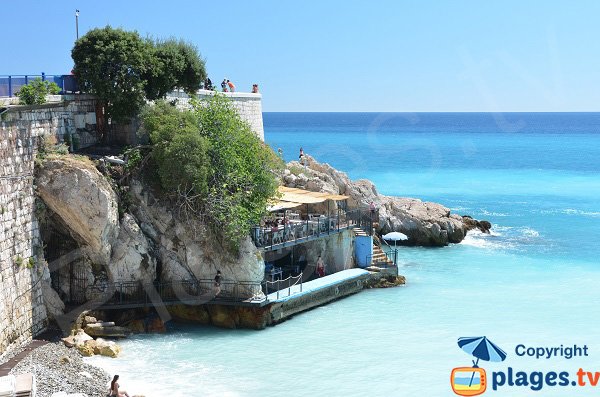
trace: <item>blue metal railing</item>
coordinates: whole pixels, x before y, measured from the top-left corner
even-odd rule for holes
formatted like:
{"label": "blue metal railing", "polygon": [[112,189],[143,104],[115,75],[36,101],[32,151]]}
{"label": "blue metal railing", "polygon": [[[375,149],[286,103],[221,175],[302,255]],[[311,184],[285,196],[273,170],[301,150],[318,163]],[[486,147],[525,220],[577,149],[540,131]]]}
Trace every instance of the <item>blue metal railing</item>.
{"label": "blue metal railing", "polygon": [[39,75],[0,75],[0,97],[14,97],[21,87],[27,84],[37,78],[40,78],[44,81],[48,81],[56,83],[60,87],[61,91],[60,94],[79,92],[79,88],[74,75],[47,75],[43,73]]}

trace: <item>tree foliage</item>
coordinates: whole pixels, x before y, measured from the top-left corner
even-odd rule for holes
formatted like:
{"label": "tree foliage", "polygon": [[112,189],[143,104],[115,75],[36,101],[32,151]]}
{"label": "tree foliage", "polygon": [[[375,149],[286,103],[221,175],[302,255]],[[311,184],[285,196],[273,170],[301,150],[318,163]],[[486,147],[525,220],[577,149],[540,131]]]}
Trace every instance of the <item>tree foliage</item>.
{"label": "tree foliage", "polygon": [[77,41],[72,51],[72,57],[75,63],[74,72],[82,91],[96,95],[106,104],[107,114],[114,119],[124,120],[138,113],[147,99],[155,99],[163,97],[174,88],[182,88],[189,92],[195,91],[206,75],[203,61],[194,45],[173,39],[156,42],[141,38],[137,32],[127,31],[106,26],[89,31]]}
{"label": "tree foliage", "polygon": [[208,167],[209,163],[207,155],[209,143],[205,137],[201,136],[196,116],[191,112],[184,112],[163,101],[158,101],[155,105],[147,109],[142,115],[145,127],[149,132],[151,141],[153,145],[152,156],[158,168],[158,174],[162,187],[169,192],[192,192],[196,194],[206,195],[207,188]]}
{"label": "tree foliage", "polygon": [[54,95],[60,93],[60,87],[56,83],[52,82],[44,81],[40,78],[37,78],[21,87],[17,94],[22,104],[30,105],[37,104],[44,104],[46,101],[46,96],[49,94]]}
{"label": "tree foliage", "polygon": [[194,93],[206,77],[204,63],[198,55],[198,49],[193,45],[180,40],[170,39],[163,41],[157,41],[155,45],[153,66],[145,78],[147,82],[146,89],[146,97],[151,100],[162,98],[169,92],[176,88],[180,88],[189,93]]}
{"label": "tree foliage", "polygon": [[238,245],[241,238],[248,234],[251,226],[257,224],[265,213],[268,200],[276,194],[278,183],[276,176],[283,168],[282,160],[252,132],[248,124],[242,121],[228,99],[219,94],[209,99],[193,102],[193,110],[179,110],[163,101],[151,107],[143,114],[144,126],[149,132],[153,148],[152,155],[156,162],[162,187],[172,195],[186,191],[208,223],[234,246]]}

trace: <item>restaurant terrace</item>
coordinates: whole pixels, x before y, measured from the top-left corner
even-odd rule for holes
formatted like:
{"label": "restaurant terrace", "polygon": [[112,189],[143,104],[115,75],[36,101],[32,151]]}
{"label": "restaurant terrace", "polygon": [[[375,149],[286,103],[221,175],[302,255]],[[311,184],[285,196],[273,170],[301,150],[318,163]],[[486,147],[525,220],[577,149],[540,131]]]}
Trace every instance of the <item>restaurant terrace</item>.
{"label": "restaurant terrace", "polygon": [[366,230],[372,230],[372,217],[368,210],[363,209],[347,210],[347,202],[348,196],[335,194],[308,191],[302,189],[279,186],[278,191],[278,197],[272,200],[267,210],[271,213],[263,219],[260,225],[253,227],[252,236],[255,245],[266,252],[288,247],[324,237],[355,227],[362,227]]}

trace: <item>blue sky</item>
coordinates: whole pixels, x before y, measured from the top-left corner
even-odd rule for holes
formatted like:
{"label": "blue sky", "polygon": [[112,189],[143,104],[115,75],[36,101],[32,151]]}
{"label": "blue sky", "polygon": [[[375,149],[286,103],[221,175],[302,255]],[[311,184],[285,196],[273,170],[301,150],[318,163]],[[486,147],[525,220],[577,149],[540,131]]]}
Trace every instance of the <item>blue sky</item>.
{"label": "blue sky", "polygon": [[600,9],[598,1],[364,1],[169,1],[58,1],[42,6],[40,0],[2,1],[1,8],[4,37],[0,59],[0,74],[68,73],[72,66],[70,52],[75,36],[74,9],[80,8],[80,36],[92,28],[109,24],[156,37],[181,37],[197,45],[206,61],[209,75],[215,83],[225,77],[235,82],[239,90],[248,91],[253,83],[258,83],[263,94],[263,111],[598,111],[600,102],[600,25],[597,21]]}

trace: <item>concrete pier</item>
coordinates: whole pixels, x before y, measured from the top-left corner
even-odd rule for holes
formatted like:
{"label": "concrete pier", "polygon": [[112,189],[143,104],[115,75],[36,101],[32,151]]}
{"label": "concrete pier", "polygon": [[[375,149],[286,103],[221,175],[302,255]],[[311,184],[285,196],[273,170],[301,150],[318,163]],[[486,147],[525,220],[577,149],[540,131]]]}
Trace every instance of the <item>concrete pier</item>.
{"label": "concrete pier", "polygon": [[367,285],[385,277],[397,276],[397,267],[392,267],[387,269],[383,269],[379,272],[371,272],[363,269],[355,268],[346,270],[299,285],[292,286],[289,290],[285,289],[268,295],[269,304],[265,308],[269,312],[266,321],[267,325],[273,325],[285,320],[293,315],[328,303],[341,298],[360,292]]}

